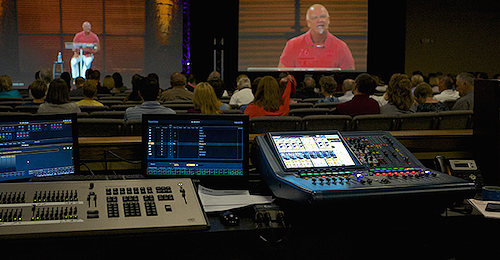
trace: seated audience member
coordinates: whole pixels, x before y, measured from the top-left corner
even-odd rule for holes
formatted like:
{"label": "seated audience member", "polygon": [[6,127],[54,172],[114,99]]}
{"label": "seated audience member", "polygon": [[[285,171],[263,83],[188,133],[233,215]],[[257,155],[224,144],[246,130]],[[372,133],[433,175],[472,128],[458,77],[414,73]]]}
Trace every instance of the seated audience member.
{"label": "seated audience member", "polygon": [[143,78],[144,77],[138,74],[134,74],[131,80],[132,87],[132,91],[128,96],[124,98],[123,102],[131,101],[136,102],[141,102],[143,101],[142,97],[139,96],[138,91],[139,87],[139,83]]}
{"label": "seated audience member", "polygon": [[292,97],[296,98],[300,98],[304,99],[309,98],[320,98],[323,96],[322,95],[318,93],[317,94],[315,90],[316,86],[316,83],[313,77],[309,76],[306,76],[300,86],[292,96]]}
{"label": "seated audience member", "polygon": [[341,102],[344,103],[351,100],[354,96],[353,92],[352,91],[355,84],[355,80],[351,79],[346,79],[343,81],[342,88],[344,94],[338,98],[340,103]]}
{"label": "seated audience member", "polygon": [[190,113],[213,114],[219,114],[219,110],[220,102],[217,97],[214,90],[210,84],[206,82],[201,82],[195,86],[194,91],[194,95],[193,99],[194,109],[190,109],[186,112]]}
{"label": "seated audience member", "polygon": [[61,73],[60,78],[61,79],[63,79],[66,83],[68,87],[70,92],[72,91],[71,80],[72,78],[70,73],[66,71],[66,72]]}
{"label": "seated audience member", "polygon": [[186,75],[187,81],[186,89],[192,92],[193,92],[195,87],[196,87],[197,83],[196,85],[196,79],[194,75],[195,74],[190,73]]}
{"label": "seated audience member", "polygon": [[415,88],[414,95],[415,100],[418,104],[416,112],[436,112],[445,111],[449,110],[447,106],[443,103],[433,98],[433,91],[430,85],[425,82],[421,83]]}
{"label": "seated audience member", "polygon": [[22,99],[22,95],[16,90],[14,90],[12,89],[13,85],[11,78],[7,75],[4,75],[0,76],[0,98],[11,98]]}
{"label": "seated audience member", "polygon": [[40,105],[38,111],[39,114],[46,113],[50,113],[54,114],[59,113],[80,113],[81,111],[79,107],[75,102],[71,102],[69,96],[69,89],[66,82],[61,79],[55,79],[50,83],[45,100],[46,102]]}
{"label": "seated audience member", "polygon": [[254,100],[254,96],[251,89],[251,83],[250,79],[246,76],[241,76],[243,77],[239,77],[239,79],[237,82],[237,91],[234,92],[230,99],[229,104],[232,106],[239,106],[248,104]]}
{"label": "seated audience member", "polygon": [[227,90],[225,83],[221,78],[221,76],[219,72],[217,71],[212,71],[207,78],[207,82],[209,82],[209,83],[213,81],[220,81],[222,84],[222,88],[224,89],[222,97],[226,97],[226,98],[230,97],[230,96]]}
{"label": "seated audience member", "polygon": [[424,83],[424,79],[422,75],[420,74],[415,74],[411,77],[410,81],[411,79],[411,83],[412,87],[411,90],[412,94],[418,84],[422,83],[423,81]]}
{"label": "seated audience member", "polygon": [[324,76],[320,78],[319,84],[321,89],[321,93],[324,97],[324,98],[317,101],[316,104],[323,103],[336,103],[340,102],[338,98],[334,96],[333,95],[337,87],[337,83],[333,77],[331,76]]}
{"label": "seated audience member", "polygon": [[44,81],[47,86],[47,88],[52,81],[53,79],[53,74],[52,69],[41,69],[40,72],[40,79]]}
{"label": "seated audience member", "polygon": [[336,112],[334,112],[338,114],[349,115],[353,117],[357,115],[374,114],[380,114],[380,108],[377,102],[369,97],[370,95],[374,93],[377,84],[374,78],[370,75],[366,73],[363,73],[356,77],[354,86],[353,91],[354,97],[350,101],[337,105]]}
{"label": "seated audience member", "polygon": [[116,72],[112,74],[112,78],[113,78],[115,83],[115,87],[113,87],[119,91],[118,93],[124,93],[128,90],[126,86],[124,86],[123,81],[123,79],[120,73]]}
{"label": "seated audience member", "polygon": [[454,85],[454,82],[452,78],[448,76],[443,76],[439,81],[438,86],[440,93],[435,95],[434,96],[434,100],[435,99],[442,102],[449,101],[455,101],[460,97],[459,92],[453,89]]}
{"label": "seated audience member", "polygon": [[171,75],[170,82],[172,87],[161,94],[160,99],[161,102],[181,100],[192,100],[193,98],[193,92],[190,91],[186,89],[187,81],[186,77],[182,74],[178,72],[176,72]]}
{"label": "seated audience member", "polygon": [[290,100],[290,94],[296,87],[296,83],[295,78],[291,75],[287,76],[279,81],[286,82],[286,88],[281,95],[279,85],[276,79],[270,76],[266,76],[261,79],[258,85],[254,101],[247,106],[243,114],[249,115],[249,118],[264,116],[288,116]]}
{"label": "seated audience member", "polygon": [[89,80],[84,83],[83,87],[83,93],[85,97],[85,98],[77,102],[76,102],[78,106],[103,106],[103,104],[95,100],[94,99],[97,94],[97,82],[94,80]]}
{"label": "seated audience member", "polygon": [[412,84],[408,76],[404,74],[396,74],[392,75],[388,85],[387,92],[385,93],[385,97],[388,103],[380,107],[380,112],[383,114],[399,114],[414,113],[416,110],[416,106],[413,106],[414,104],[412,93]]}
{"label": "seated audience member", "polygon": [[147,77],[141,79],[138,83],[139,88],[138,93],[144,101],[142,104],[134,107],[127,108],[124,119],[126,121],[133,120],[142,119],[142,114],[176,114],[176,112],[169,108],[162,106],[157,100],[160,93],[159,83],[153,78]]}
{"label": "seated audience member", "polygon": [[212,87],[216,95],[219,100],[219,110],[223,111],[226,110],[230,110],[231,108],[228,104],[221,102],[220,99],[223,95],[225,91],[223,81],[219,78],[214,78],[208,82]]}
{"label": "seated audience member", "polygon": [[469,73],[460,73],[456,79],[456,88],[460,94],[460,98],[456,102],[452,108],[452,110],[473,110],[474,106],[474,76]]}
{"label": "seated audience member", "polygon": [[120,93],[118,92],[120,91],[115,88],[115,82],[112,76],[110,75],[106,75],[103,80],[103,87],[107,88],[110,92],[112,94]]}
{"label": "seated audience member", "polygon": [[76,88],[69,92],[70,97],[83,97],[83,88],[82,88],[85,81],[86,80],[82,77],[77,77],[75,80],[75,86]]}
{"label": "seated audience member", "polygon": [[370,99],[371,98],[378,102],[379,106],[382,107],[382,106],[387,104],[387,100],[385,98],[386,95],[385,94],[387,90],[388,86],[380,79],[381,78],[377,76],[375,77],[374,77],[377,83],[376,92],[383,93],[383,95],[374,95],[376,94],[370,95]]}
{"label": "seated audience member", "polygon": [[90,75],[91,76],[86,78],[89,79],[96,80],[97,82],[97,94],[111,94],[110,90],[106,87],[102,86],[100,80],[101,75],[99,70],[91,70],[89,73]]}
{"label": "seated audience member", "polygon": [[40,79],[36,80],[30,84],[29,89],[30,93],[33,98],[33,100],[22,104],[24,106],[38,106],[46,101],[44,101],[44,100],[48,88],[44,81]]}

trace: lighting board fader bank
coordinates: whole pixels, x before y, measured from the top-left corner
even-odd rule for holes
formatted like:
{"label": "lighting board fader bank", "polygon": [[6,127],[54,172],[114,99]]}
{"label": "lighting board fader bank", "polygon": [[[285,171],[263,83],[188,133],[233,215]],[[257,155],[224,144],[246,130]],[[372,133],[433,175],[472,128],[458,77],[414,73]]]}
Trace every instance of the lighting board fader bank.
{"label": "lighting board fader bank", "polygon": [[253,161],[276,197],[292,201],[312,203],[326,202],[338,199],[369,198],[374,198],[386,196],[427,195],[439,195],[468,198],[474,196],[474,184],[465,181],[427,168],[417,159],[400,143],[387,132],[347,132],[342,134],[337,131],[322,131],[318,132],[295,132],[269,133],[256,137],[254,143],[256,147]]}
{"label": "lighting board fader bank", "polygon": [[123,180],[101,181],[57,182],[18,183],[0,184],[0,239],[5,238],[44,235],[75,235],[117,233],[146,232],[161,232],[179,230],[202,230],[208,228],[208,222],[192,183],[190,179],[168,179],[156,180]]}

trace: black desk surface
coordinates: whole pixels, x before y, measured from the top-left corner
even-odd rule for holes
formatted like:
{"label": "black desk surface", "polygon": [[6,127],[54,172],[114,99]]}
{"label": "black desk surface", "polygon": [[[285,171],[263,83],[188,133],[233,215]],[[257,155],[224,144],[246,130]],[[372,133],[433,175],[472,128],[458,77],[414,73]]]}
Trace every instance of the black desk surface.
{"label": "black desk surface", "polygon": [[325,205],[314,207],[276,201],[275,203],[285,214],[285,226],[270,228],[265,225],[259,225],[254,221],[255,213],[253,206],[232,211],[242,219],[238,226],[224,226],[219,219],[220,213],[208,213],[210,229],[205,231],[162,233],[148,233],[128,235],[115,235],[30,239],[1,241],[2,254],[20,259],[131,259],[135,256],[143,260],[147,257],[166,259],[355,259],[482,259],[490,257],[497,260],[500,255],[497,248],[499,240],[500,224],[499,220],[487,219],[475,211],[471,213],[459,213],[446,209],[444,213],[427,201],[411,201],[407,203],[389,204],[382,202],[354,202]]}

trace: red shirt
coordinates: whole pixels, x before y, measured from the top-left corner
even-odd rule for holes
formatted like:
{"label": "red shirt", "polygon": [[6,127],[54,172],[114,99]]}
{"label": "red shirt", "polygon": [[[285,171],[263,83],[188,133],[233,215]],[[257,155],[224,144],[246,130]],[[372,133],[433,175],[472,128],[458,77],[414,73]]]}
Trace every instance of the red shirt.
{"label": "red shirt", "polygon": [[[91,32],[87,36],[84,31],[83,31],[76,34],[73,39],[73,42],[78,43],[92,43],[99,44],[99,39],[97,35],[95,33]],[[94,51],[95,50],[90,48],[86,48],[82,50],[84,55],[93,53]]]}
{"label": "red shirt", "polygon": [[341,104],[337,105],[335,114],[349,115],[353,117],[357,115],[374,114],[380,114],[380,108],[378,102],[371,98],[366,94],[361,94],[359,95],[355,95],[352,100]]}
{"label": "red shirt", "polygon": [[290,100],[290,96],[291,92],[295,90],[296,82],[294,78],[290,75],[293,79],[288,81],[285,89],[281,98],[282,102],[278,110],[272,111],[266,111],[263,107],[259,106],[252,102],[245,108],[244,114],[249,115],[249,118],[265,116],[288,116],[289,110]]}
{"label": "red shirt", "polygon": [[327,32],[327,38],[323,45],[316,45],[313,42],[309,31],[301,35],[290,39],[287,43],[280,58],[280,63],[286,67],[317,68],[339,68],[343,70],[354,70],[354,61],[351,53],[346,43],[339,39],[329,32]]}

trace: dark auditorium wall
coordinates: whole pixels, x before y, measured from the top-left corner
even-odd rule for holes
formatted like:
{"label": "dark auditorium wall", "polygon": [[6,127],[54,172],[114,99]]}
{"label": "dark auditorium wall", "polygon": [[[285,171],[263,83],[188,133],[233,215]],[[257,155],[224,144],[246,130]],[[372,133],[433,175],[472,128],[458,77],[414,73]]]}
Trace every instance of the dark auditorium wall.
{"label": "dark auditorium wall", "polygon": [[425,73],[441,71],[441,72],[457,74],[466,71],[478,71],[487,72],[491,78],[495,73],[500,73],[500,35],[497,31],[500,27],[500,1],[486,0],[482,1],[456,0],[437,1],[433,0],[413,0],[407,2],[406,35],[406,48],[405,63],[406,73],[411,73],[416,70],[420,70]]}

